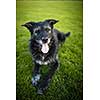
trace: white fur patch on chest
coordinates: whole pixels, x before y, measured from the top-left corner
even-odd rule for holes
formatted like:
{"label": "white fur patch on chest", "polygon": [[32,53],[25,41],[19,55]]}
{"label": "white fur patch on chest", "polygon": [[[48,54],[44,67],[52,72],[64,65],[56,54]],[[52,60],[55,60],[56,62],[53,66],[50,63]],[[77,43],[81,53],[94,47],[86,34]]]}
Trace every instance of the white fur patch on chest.
{"label": "white fur patch on chest", "polygon": [[45,61],[45,62],[38,60],[36,60],[36,64],[37,63],[41,65],[46,65],[51,62],[49,61]]}

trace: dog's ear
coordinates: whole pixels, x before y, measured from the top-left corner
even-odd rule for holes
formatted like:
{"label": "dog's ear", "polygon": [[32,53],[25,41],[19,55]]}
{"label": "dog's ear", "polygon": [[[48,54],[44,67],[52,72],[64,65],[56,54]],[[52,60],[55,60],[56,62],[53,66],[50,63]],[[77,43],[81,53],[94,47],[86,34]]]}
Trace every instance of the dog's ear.
{"label": "dog's ear", "polygon": [[57,23],[58,22],[60,21],[53,19],[47,19],[46,22],[47,22],[51,25],[53,25]]}
{"label": "dog's ear", "polygon": [[33,28],[35,24],[35,22],[28,22],[20,26],[22,26],[26,27],[31,33],[33,30]]}
{"label": "dog's ear", "polygon": [[24,26],[28,28],[33,26],[34,24],[34,22],[28,22],[20,26]]}

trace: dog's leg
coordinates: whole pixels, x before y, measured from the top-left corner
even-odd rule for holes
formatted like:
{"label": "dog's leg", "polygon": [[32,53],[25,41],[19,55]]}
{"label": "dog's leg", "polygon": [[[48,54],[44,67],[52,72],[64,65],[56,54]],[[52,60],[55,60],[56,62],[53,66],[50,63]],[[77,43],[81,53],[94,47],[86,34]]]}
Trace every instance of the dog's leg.
{"label": "dog's leg", "polygon": [[40,65],[36,63],[35,62],[35,66],[32,73],[32,82],[33,86],[36,86],[37,85],[39,80],[40,80]]}
{"label": "dog's leg", "polygon": [[38,88],[39,88],[37,93],[39,94],[43,94],[43,92],[46,88],[47,90],[48,84],[50,81],[56,70],[58,66],[58,60],[54,60],[56,61],[54,62],[50,65],[50,69],[47,75],[45,76],[40,84],[38,84]]}

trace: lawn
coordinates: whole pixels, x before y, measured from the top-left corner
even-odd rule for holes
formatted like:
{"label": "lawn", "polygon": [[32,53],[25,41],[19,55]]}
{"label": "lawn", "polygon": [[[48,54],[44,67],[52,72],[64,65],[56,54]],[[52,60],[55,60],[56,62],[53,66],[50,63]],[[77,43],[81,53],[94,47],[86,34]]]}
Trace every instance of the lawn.
{"label": "lawn", "polygon": [[[16,27],[16,96],[17,100],[82,100],[83,96],[83,29],[82,31],[83,26],[82,19],[83,21],[82,1],[28,1],[22,0],[24,1],[17,1],[16,4],[17,4],[16,8],[17,12],[16,19],[17,22]],[[38,95],[37,96],[35,87],[32,86],[31,82],[32,72],[32,68],[34,65],[32,62],[32,58],[30,53],[29,50],[29,42],[30,36],[29,31],[25,28],[21,27],[21,24],[24,24],[25,22],[32,21],[41,21],[49,18],[58,19],[59,21],[55,26],[55,28],[59,29],[61,31],[66,32],[70,31],[71,35],[60,48],[59,51],[60,66],[53,77],[48,89],[44,95]],[[46,72],[46,67],[42,69]]]}

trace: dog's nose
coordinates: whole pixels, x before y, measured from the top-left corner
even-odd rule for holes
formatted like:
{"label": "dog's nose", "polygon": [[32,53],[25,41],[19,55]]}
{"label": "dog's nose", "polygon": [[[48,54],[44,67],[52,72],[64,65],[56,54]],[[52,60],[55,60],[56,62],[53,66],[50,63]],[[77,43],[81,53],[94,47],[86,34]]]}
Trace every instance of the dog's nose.
{"label": "dog's nose", "polygon": [[47,43],[48,41],[48,39],[47,38],[43,38],[42,41],[43,43]]}

